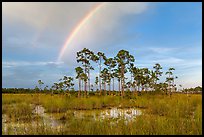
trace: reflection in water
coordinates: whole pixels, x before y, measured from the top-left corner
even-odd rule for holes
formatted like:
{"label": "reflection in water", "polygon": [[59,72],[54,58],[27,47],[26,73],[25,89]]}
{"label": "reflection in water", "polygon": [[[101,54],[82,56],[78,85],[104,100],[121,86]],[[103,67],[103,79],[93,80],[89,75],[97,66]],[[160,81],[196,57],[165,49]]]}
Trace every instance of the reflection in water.
{"label": "reflection in water", "polygon": [[[36,130],[40,125],[40,127],[43,126],[58,130],[62,127],[65,126],[64,124],[68,122],[67,120],[63,125],[63,123],[63,122],[57,119],[46,113],[44,107],[43,107],[39,105],[34,107],[33,114],[36,114],[40,116],[41,118],[39,122],[35,121],[34,120],[29,123],[15,122],[10,122],[9,123],[8,118],[4,113],[2,116],[2,130],[4,133],[5,134],[11,133],[12,134],[17,134],[21,133],[22,134],[26,134],[27,132],[27,130]],[[98,110],[70,110],[75,118],[84,118],[84,119],[88,118],[88,117],[93,119],[94,120],[100,121],[104,119],[118,119],[114,122],[110,122],[114,124],[118,122],[118,120],[123,119],[124,119],[126,124],[131,120],[134,120],[135,117],[142,114],[141,110],[136,109],[132,108],[125,109],[111,108],[112,109]]]}
{"label": "reflection in water", "polygon": [[44,107],[43,107],[39,105],[37,106],[36,106],[33,112],[33,113],[37,114],[41,117],[43,118],[43,123],[45,123],[45,124],[50,126],[52,128],[58,127],[60,125],[58,121],[57,121],[52,117],[49,115],[45,113],[45,111]]}
{"label": "reflection in water", "polygon": [[107,118],[110,119],[123,119],[127,121],[127,122],[131,120],[134,120],[135,117],[142,114],[141,110],[136,109],[132,108],[125,109],[111,108],[112,109],[101,110],[100,109],[98,113],[98,110],[94,110],[88,111],[86,110],[74,111],[74,116],[78,118],[85,118],[87,116],[86,113],[89,113],[89,116],[93,117],[94,120],[102,120]]}
{"label": "reflection in water", "polygon": [[123,109],[111,108],[113,109],[103,111],[100,116],[100,117],[104,119],[105,118],[123,118],[129,120],[133,120],[131,119],[135,118],[135,116],[140,115],[143,113],[139,110],[131,108],[129,109]]}

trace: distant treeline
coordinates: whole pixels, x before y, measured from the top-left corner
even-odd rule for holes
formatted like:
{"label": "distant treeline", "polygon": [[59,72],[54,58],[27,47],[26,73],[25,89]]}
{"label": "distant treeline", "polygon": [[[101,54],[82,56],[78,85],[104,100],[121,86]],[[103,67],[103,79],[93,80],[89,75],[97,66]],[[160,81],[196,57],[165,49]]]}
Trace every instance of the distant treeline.
{"label": "distant treeline", "polygon": [[194,88],[187,88],[182,90],[182,92],[188,93],[186,92],[192,93],[190,92],[194,93],[198,93],[202,92],[202,87],[198,86]]}
{"label": "distant treeline", "polygon": [[[57,94],[61,93],[61,92],[54,90],[50,89],[42,90],[37,89],[23,88],[2,88],[2,93],[14,93],[12,94],[21,93],[44,93],[48,94],[50,93]],[[185,93],[202,93],[202,87],[198,86],[194,88],[187,88],[180,91],[180,92]],[[99,94],[99,91],[92,91],[87,94],[91,95],[95,95]],[[77,97],[77,91],[73,90],[70,90],[69,93],[73,95],[76,95]],[[112,94],[114,95],[118,94],[118,91],[114,91],[114,93],[112,90]],[[132,92],[130,91],[129,91],[130,93]]]}
{"label": "distant treeline", "polygon": [[[2,88],[2,93],[15,93],[13,94],[18,93],[49,93],[58,94],[59,92],[55,90],[48,89],[44,90],[35,89],[25,88]],[[76,92],[74,91],[69,91],[72,92]]]}
{"label": "distant treeline", "polygon": [[[27,88],[29,89],[23,88],[2,88],[2,93],[15,94],[33,94],[37,93],[50,94],[64,94],[70,96],[68,95],[75,96],[77,97],[78,95],[78,91],[73,89],[68,92],[69,93],[57,90],[48,89],[44,90],[41,90],[37,88],[33,89]],[[100,96],[100,91],[98,90],[96,91],[89,91],[87,92],[88,96]],[[121,93],[118,91],[112,91],[112,95],[118,95]],[[127,93],[126,97],[127,97],[131,96],[132,92],[131,91],[127,91]],[[82,96],[85,96],[85,93],[82,93]]]}

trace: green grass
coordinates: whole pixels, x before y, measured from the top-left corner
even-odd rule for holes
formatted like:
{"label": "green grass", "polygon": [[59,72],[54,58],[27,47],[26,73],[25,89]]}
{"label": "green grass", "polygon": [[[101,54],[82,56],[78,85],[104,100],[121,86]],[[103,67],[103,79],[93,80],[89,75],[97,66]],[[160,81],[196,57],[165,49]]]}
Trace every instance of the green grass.
{"label": "green grass", "polygon": [[[146,93],[140,96],[136,96],[134,99],[122,98],[118,96],[108,96],[104,97],[93,96],[86,98],[82,98],[70,97],[61,95],[39,94],[40,95],[34,94],[2,94],[2,113],[8,116],[10,121],[17,122],[21,122],[30,124],[28,130],[18,128],[17,134],[97,134],[101,135],[103,134],[107,135],[118,134],[124,135],[128,134],[145,135],[170,135],[168,134],[177,135],[175,134],[184,135],[202,135],[202,94],[192,94],[188,96],[185,94],[173,94],[171,97],[166,95],[151,95]],[[126,125],[124,120],[119,120],[118,124],[111,124],[116,120],[112,119],[105,119],[101,121],[93,120],[89,112],[109,108],[111,107],[118,107],[122,108],[133,107],[143,108],[143,115],[137,116],[134,121],[130,122]],[[31,122],[34,118],[35,121],[36,116],[32,112],[33,108],[30,104],[38,105],[42,105],[45,109],[48,114],[54,116],[56,120],[64,119],[63,124],[60,130],[52,129],[44,124],[43,126],[43,122],[40,118],[39,120],[42,124],[37,128],[32,125]],[[77,118],[73,117],[73,111],[79,111],[82,110],[86,112],[85,118]],[[2,134],[15,134],[11,126],[9,132],[10,133],[5,133],[2,127]]]}

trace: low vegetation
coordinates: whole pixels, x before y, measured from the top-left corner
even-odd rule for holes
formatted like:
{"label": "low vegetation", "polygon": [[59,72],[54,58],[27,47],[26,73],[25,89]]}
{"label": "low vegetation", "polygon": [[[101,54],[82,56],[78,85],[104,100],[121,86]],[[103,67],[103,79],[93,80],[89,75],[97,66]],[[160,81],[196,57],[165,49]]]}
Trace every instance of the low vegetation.
{"label": "low vegetation", "polygon": [[[42,94],[3,94],[2,101],[2,116],[7,115],[7,123],[12,122],[21,122],[30,124],[29,129],[18,128],[14,133],[14,129],[10,128],[7,132],[4,131],[4,127],[2,127],[2,133],[5,134],[148,134],[146,135],[155,134],[202,134],[202,96],[199,94],[193,94],[189,95],[176,93],[171,96],[157,94],[151,95],[153,94],[146,93],[132,99],[124,98],[117,96],[111,96],[99,97],[93,96],[86,98],[68,97],[60,95]],[[142,110],[143,114],[136,117],[134,121],[127,123],[123,119],[119,120],[117,124],[113,124],[110,122],[114,122],[114,119],[105,119],[99,122],[91,119],[88,114],[86,118],[77,118],[73,116],[73,111],[83,110],[92,111],[111,108],[110,107],[126,108],[129,107],[137,108]],[[42,105],[45,109],[45,113],[55,116],[55,119],[64,122],[62,126],[58,129],[53,129],[46,125],[42,119],[42,118],[32,113],[34,108],[33,105]],[[39,124],[38,128],[31,124],[31,122],[38,119]]]}

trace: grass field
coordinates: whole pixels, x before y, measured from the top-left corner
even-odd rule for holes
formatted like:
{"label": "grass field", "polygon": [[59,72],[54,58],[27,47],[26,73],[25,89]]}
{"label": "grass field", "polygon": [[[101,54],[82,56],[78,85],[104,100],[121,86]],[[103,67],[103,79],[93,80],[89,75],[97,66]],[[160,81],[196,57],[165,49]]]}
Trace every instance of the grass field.
{"label": "grass field", "polygon": [[[36,94],[2,94],[2,134],[97,134],[101,135],[105,134],[109,135],[113,134],[130,135],[134,134],[139,135],[178,135],[202,135],[202,94],[193,94],[189,95],[176,93],[171,96],[157,94],[151,95],[147,93],[140,96],[136,96],[134,99],[122,98],[118,96],[103,96],[101,97],[93,96],[86,98],[69,97],[64,95]],[[98,111],[109,109],[114,107],[123,109],[128,108],[134,108],[142,111],[142,115],[137,116],[132,120],[127,123],[123,118],[118,120],[114,118],[107,118],[100,120],[93,120],[92,115],[93,111],[96,115]],[[33,112],[36,106],[42,106],[45,110],[40,115]],[[74,116],[74,113],[80,111],[86,112],[84,117],[78,117]],[[48,122],[55,123],[61,123],[54,128],[48,124]]]}

